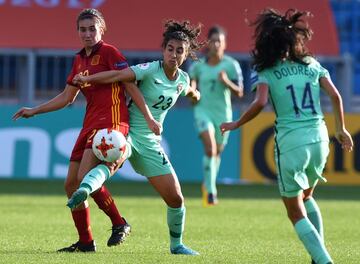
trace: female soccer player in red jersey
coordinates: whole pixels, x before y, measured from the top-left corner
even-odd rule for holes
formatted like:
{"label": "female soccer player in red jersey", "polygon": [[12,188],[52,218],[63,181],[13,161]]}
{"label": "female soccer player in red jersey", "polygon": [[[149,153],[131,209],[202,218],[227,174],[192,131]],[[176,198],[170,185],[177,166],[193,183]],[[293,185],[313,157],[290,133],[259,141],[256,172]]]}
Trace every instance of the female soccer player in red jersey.
{"label": "female soccer player in red jersey", "polygon": [[[85,174],[100,163],[91,149],[93,137],[99,129],[107,128],[116,129],[126,136],[129,129],[129,118],[125,95],[125,90],[142,111],[150,129],[159,135],[161,129],[153,118],[141,94],[136,86],[132,84],[124,84],[117,82],[110,84],[93,84],[87,83],[80,85],[75,85],[72,80],[76,74],[87,75],[109,70],[121,70],[128,67],[125,57],[113,46],[102,41],[102,36],[106,30],[106,25],[102,14],[97,9],[85,9],[77,17],[77,28],[80,39],[84,47],[81,51],[76,54],[72,69],[67,79],[67,84],[63,92],[47,102],[33,108],[22,107],[14,114],[13,119],[15,120],[21,117],[28,118],[38,114],[59,110],[74,102],[80,90],[86,98],[87,106],[82,129],[78,137],[72,152],[67,176],[65,182],[65,190],[68,197],[76,190]],[[91,195],[96,203],[109,217],[112,223],[112,233],[106,245],[113,246],[121,243],[130,232],[130,226],[120,214],[111,195],[104,185]],[[79,235],[79,241],[72,245],[58,250],[62,252],[89,252],[97,250],[90,227],[90,213],[87,201],[71,211],[74,222]],[[107,165],[113,174],[120,164],[115,163]]]}

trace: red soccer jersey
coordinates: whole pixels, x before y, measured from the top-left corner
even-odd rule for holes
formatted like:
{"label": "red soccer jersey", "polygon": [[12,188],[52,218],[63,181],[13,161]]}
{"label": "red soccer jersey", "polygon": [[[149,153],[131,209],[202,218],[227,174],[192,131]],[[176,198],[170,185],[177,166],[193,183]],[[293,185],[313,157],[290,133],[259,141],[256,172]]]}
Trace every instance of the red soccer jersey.
{"label": "red soccer jersey", "polygon": [[[129,118],[128,109],[126,105],[126,100],[125,96],[124,85],[120,83],[104,84],[99,84],[87,83],[79,87],[81,92],[84,94],[87,102],[86,111],[83,123],[83,128],[112,128],[117,129],[119,125],[128,126],[129,122]],[[94,46],[90,56],[86,56],[85,49],[82,49],[75,57],[72,69],[67,79],[67,84],[75,86],[72,82],[73,77],[77,74],[87,75],[91,75],[99,72],[111,70],[121,70],[128,67],[128,64],[124,56],[113,46],[101,41]]]}

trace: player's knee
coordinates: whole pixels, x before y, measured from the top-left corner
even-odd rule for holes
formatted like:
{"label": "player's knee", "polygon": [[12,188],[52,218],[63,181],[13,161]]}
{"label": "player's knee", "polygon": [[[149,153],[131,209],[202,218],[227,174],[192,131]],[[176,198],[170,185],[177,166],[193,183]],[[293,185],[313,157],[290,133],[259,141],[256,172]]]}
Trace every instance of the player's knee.
{"label": "player's knee", "polygon": [[215,157],[217,155],[217,151],[216,148],[210,147],[208,148],[206,148],[205,151],[206,156],[210,157],[208,158],[212,157]]}
{"label": "player's knee", "polygon": [[288,217],[290,221],[294,224],[298,222],[300,220],[305,217],[305,216],[301,210],[292,210],[288,211]]}
{"label": "player's knee", "polygon": [[181,194],[177,194],[173,196],[169,204],[167,205],[173,208],[177,208],[182,207],[184,203],[184,199],[182,195]]}

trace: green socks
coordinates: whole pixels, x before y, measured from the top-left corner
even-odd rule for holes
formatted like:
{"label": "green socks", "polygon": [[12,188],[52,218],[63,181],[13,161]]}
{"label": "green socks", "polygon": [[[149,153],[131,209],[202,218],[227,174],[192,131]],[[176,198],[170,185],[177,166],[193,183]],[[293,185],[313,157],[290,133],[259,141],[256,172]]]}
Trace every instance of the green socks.
{"label": "green socks", "polygon": [[100,188],[103,184],[110,176],[110,171],[106,165],[102,164],[100,164],[88,172],[84,177],[81,183],[80,184],[80,188],[83,188],[87,190],[89,194],[90,194]]}
{"label": "green socks", "polygon": [[295,230],[306,249],[311,256],[314,261],[318,264],[323,264],[332,263],[332,259],[327,251],[323,242],[317,231],[311,222],[307,218],[303,218],[295,224]]}
{"label": "green socks", "polygon": [[323,241],[324,241],[324,236],[322,218],[321,213],[319,208],[315,200],[311,197],[310,199],[306,200],[304,204],[306,209],[307,215],[310,221],[314,226],[318,232]]}
{"label": "green socks", "polygon": [[216,195],[217,193],[216,183],[217,167],[217,158],[212,156],[213,157],[204,156],[203,161],[204,180],[204,184],[207,192]]}
{"label": "green socks", "polygon": [[184,229],[185,219],[185,215],[186,211],[185,207],[175,208],[167,207],[167,221],[169,229],[170,237],[170,248],[173,249],[180,245],[182,245],[182,236]]}

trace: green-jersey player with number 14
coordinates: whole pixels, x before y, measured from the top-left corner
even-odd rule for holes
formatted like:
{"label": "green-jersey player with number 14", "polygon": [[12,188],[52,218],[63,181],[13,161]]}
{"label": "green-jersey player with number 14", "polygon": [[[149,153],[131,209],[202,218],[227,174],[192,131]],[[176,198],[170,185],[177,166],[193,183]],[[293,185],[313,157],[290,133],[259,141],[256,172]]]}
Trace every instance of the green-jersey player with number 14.
{"label": "green-jersey player with number 14", "polygon": [[[76,76],[73,82],[86,83],[109,83],[121,81],[126,82],[138,81],[139,88],[143,95],[153,117],[161,126],[168,111],[175,103],[180,95],[185,95],[197,102],[200,98],[200,93],[190,87],[190,80],[188,74],[179,68],[188,56],[196,58],[195,53],[203,44],[198,42],[197,38],[200,33],[200,25],[193,28],[188,21],[180,22],[170,20],[165,23],[165,31],[163,35],[163,61],[158,61],[136,65],[123,71],[109,71],[87,76]],[[197,252],[185,246],[182,242],[185,220],[185,211],[184,200],[178,178],[166,154],[160,144],[161,136],[153,133],[156,128],[148,127],[148,123],[136,105],[130,103],[129,109],[130,119],[130,130],[128,140],[127,157],[135,171],[145,176],[167,204],[167,219],[170,237],[170,250],[171,254],[199,255]],[[73,207],[87,198],[89,194],[96,190],[110,175],[106,169],[100,165],[89,172],[81,183],[80,187],[68,201],[68,206]]]}
{"label": "green-jersey player with number 14", "polygon": [[246,123],[258,115],[270,97],[276,116],[275,129],[275,161],[277,169],[279,190],[286,208],[288,216],[298,236],[312,259],[312,263],[321,264],[334,263],[325,245],[323,232],[322,217],[318,206],[312,195],[318,180],[325,180],[322,175],[329,151],[329,141],[327,129],[320,106],[320,89],[328,94],[331,99],[336,127],[335,136],[345,150],[352,151],[353,143],[351,136],[345,128],[342,100],[340,95],[330,78],[328,71],[322,67],[318,61],[312,57],[304,43],[311,38],[312,32],[307,23],[302,19],[310,14],[289,9],[284,15],[272,9],[267,9],[259,15],[253,24],[255,28],[255,47],[252,53],[256,73],[252,77],[253,86],[256,91],[256,97],[246,112],[236,122],[222,123],[221,128],[223,132],[235,129]]}

